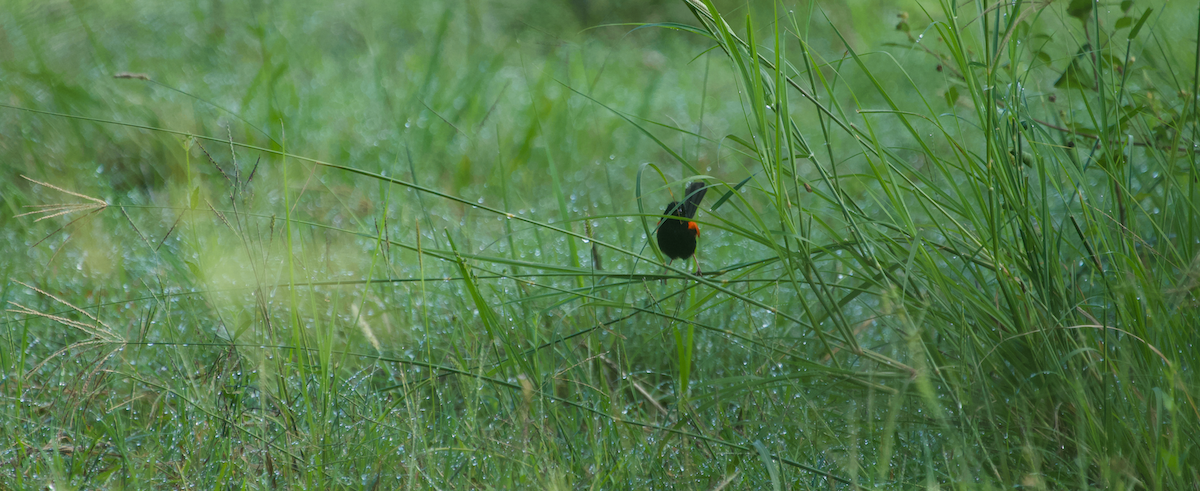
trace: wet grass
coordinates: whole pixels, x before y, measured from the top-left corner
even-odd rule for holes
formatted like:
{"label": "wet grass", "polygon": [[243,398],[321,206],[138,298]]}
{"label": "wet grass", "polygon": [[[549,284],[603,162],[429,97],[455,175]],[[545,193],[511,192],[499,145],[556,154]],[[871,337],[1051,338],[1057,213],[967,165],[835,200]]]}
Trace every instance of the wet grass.
{"label": "wet grass", "polygon": [[[1197,20],[1196,9],[1175,3],[903,4],[718,6],[691,0],[670,4],[577,3],[576,8],[479,4],[353,5],[133,5],[29,4],[0,13],[0,170],[3,325],[0,488],[354,488],[1059,489],[1182,489],[1197,480],[1196,350],[1189,338],[1198,326]],[[651,237],[661,209],[696,178],[711,185],[699,215],[701,277],[680,261],[666,266]],[[650,25],[580,29],[626,13]]]}

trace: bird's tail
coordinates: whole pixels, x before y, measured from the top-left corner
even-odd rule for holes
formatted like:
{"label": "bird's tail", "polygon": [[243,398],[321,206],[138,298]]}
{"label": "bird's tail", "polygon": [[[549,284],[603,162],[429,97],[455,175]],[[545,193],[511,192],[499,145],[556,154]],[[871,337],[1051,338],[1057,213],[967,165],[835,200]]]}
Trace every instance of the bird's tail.
{"label": "bird's tail", "polygon": [[707,190],[707,186],[702,181],[696,181],[688,184],[686,188],[684,203],[682,206],[683,215],[687,218],[692,218],[694,217]]}

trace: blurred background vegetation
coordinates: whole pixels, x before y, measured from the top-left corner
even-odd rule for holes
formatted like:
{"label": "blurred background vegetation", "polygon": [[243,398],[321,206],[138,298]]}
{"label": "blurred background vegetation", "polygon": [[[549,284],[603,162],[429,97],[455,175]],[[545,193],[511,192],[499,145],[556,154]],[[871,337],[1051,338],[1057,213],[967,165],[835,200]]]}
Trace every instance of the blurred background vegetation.
{"label": "blurred background vegetation", "polygon": [[[1197,483],[1196,287],[1200,284],[1196,99],[1199,11],[1187,2],[695,2],[673,1],[211,2],[7,2],[0,14],[0,293],[7,308],[0,319],[0,488],[411,488],[1000,489],[1179,489]],[[660,210],[693,178],[713,185],[699,215],[701,279],[686,265],[664,268],[650,236]]]}

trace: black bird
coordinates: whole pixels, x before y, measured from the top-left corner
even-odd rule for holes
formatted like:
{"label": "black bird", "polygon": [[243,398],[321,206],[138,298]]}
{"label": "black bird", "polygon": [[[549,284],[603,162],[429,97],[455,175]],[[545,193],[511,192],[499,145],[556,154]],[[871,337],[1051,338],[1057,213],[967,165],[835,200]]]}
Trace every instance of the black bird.
{"label": "black bird", "polygon": [[668,264],[675,259],[685,259],[693,256],[696,267],[696,275],[701,275],[699,264],[694,255],[696,249],[699,230],[698,224],[692,221],[707,190],[706,185],[702,182],[697,181],[687,184],[684,201],[680,202],[672,201],[666,208],[663,214],[681,218],[665,218],[660,220],[657,231],[657,241],[659,248],[669,259]]}

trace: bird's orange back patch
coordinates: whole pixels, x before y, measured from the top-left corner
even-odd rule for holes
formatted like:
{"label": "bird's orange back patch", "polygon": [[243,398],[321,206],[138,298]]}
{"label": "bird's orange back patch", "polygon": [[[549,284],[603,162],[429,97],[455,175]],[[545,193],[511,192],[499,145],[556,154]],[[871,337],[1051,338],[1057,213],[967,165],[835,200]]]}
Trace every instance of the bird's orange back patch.
{"label": "bird's orange back patch", "polygon": [[700,233],[698,225],[696,222],[692,222],[688,221],[688,227],[693,233],[695,235],[698,237]]}

